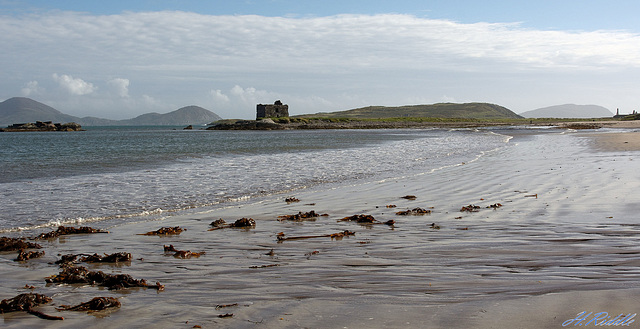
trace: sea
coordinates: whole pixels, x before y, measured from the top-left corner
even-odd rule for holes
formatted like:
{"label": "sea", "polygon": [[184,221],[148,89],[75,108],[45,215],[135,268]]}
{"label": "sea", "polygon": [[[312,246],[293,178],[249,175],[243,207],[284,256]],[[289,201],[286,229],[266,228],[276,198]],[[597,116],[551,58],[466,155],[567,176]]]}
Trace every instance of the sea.
{"label": "sea", "polygon": [[213,131],[201,129],[185,130],[181,127],[143,126],[137,127],[87,127],[85,132],[25,132],[0,134],[0,195],[2,207],[0,213],[0,233],[46,230],[61,225],[75,226],[108,225],[159,218],[187,212],[201,212],[267,197],[294,195],[297,191],[365,181],[380,180],[419,173],[425,173],[473,161],[487,153],[508,146],[509,136],[487,130],[466,129],[317,130],[267,131]]}

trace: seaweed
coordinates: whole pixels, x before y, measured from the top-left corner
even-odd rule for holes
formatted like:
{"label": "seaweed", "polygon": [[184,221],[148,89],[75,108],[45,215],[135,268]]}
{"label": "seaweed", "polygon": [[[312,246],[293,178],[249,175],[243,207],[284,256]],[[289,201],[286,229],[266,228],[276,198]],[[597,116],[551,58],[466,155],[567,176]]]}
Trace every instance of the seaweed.
{"label": "seaweed", "polygon": [[44,251],[30,251],[20,250],[20,251],[17,257],[14,261],[25,261],[30,259],[42,257],[45,253]]}
{"label": "seaweed", "polygon": [[417,207],[418,208],[411,209],[409,210],[396,212],[396,215],[401,215],[405,216],[410,215],[422,215],[431,214],[431,210],[421,208]]}
{"label": "seaweed", "polygon": [[315,218],[322,216],[328,216],[328,214],[319,214],[317,213],[313,210],[310,211],[305,213],[301,212],[297,214],[291,215],[284,215],[278,216],[278,220],[281,221],[298,221],[311,220],[315,220]]}
{"label": "seaweed", "polygon": [[235,222],[231,224],[227,224],[222,219],[212,222],[210,225],[215,226],[207,231],[210,231],[228,228],[254,228],[256,224],[254,219],[250,218],[242,218],[235,221]]}
{"label": "seaweed", "polygon": [[76,261],[90,263],[112,263],[129,262],[133,259],[131,253],[123,252],[118,252],[120,253],[106,254],[106,253],[102,256],[96,253],[92,255],[82,254],[70,254],[62,255],[60,260],[56,261],[55,264],[59,264],[61,266],[67,266],[76,263]]}
{"label": "seaweed", "polygon": [[43,247],[36,243],[28,242],[23,238],[0,237],[0,251],[16,251],[26,249],[40,249]]}
{"label": "seaweed", "polygon": [[123,252],[118,252],[120,253],[106,254],[106,252],[103,256],[96,254],[91,255],[80,258],[80,262],[93,263],[111,263],[128,262],[132,260],[132,256],[131,253]]}
{"label": "seaweed", "polygon": [[238,306],[238,303],[233,303],[231,304],[222,304],[222,305],[220,304],[216,305],[215,309],[217,310],[222,308],[233,307]]}
{"label": "seaweed", "polygon": [[480,208],[480,206],[475,205],[471,204],[467,206],[463,206],[460,210],[460,212],[478,212]]}
{"label": "seaweed", "polygon": [[11,312],[24,311],[30,314],[35,315],[41,318],[49,320],[63,320],[63,317],[52,316],[33,309],[33,307],[46,304],[52,301],[52,298],[45,295],[34,293],[24,293],[10,299],[5,299],[0,302],[0,313],[7,313]]}
{"label": "seaweed", "polygon": [[266,264],[268,265],[251,266],[248,268],[253,269],[266,268],[273,267],[277,267],[281,265],[279,264]]}
{"label": "seaweed", "polygon": [[84,234],[105,233],[109,233],[108,231],[104,231],[99,229],[95,229],[90,227],[81,227],[77,228],[71,227],[59,226],[56,231],[52,231],[48,233],[43,233],[34,238],[36,240],[47,239],[51,239],[59,237],[59,236],[77,234]]}
{"label": "seaweed", "polygon": [[282,232],[281,232],[277,234],[277,238],[278,242],[280,242],[290,240],[296,240],[316,238],[329,237],[333,240],[333,239],[340,240],[344,237],[347,236],[351,236],[355,235],[355,232],[344,230],[346,231],[330,234],[318,235],[308,236],[286,237],[284,233]]}
{"label": "seaweed", "polygon": [[174,235],[178,235],[182,233],[184,231],[186,231],[186,229],[181,228],[178,226],[174,227],[163,227],[155,231],[151,231],[146,233],[136,235],[142,235],[153,236],[151,235],[159,236]]}
{"label": "seaweed", "polygon": [[493,208],[494,210],[503,206],[501,205],[503,204],[497,203],[490,205],[485,208]]}
{"label": "seaweed", "polygon": [[359,224],[370,225],[378,224],[382,224],[390,226],[394,226],[395,222],[394,220],[389,220],[385,222],[381,222],[376,220],[372,215],[368,215],[360,214],[361,215],[356,215],[345,217],[339,220],[340,221],[354,221]]}
{"label": "seaweed", "polygon": [[164,245],[164,252],[167,253],[174,253],[173,256],[177,258],[188,259],[194,257],[196,258],[201,256],[205,254],[205,252],[192,252],[189,250],[179,250],[175,249],[173,245]]}
{"label": "seaweed", "polygon": [[159,291],[164,290],[164,286],[158,282],[154,285],[150,285],[143,279],[137,280],[127,274],[107,274],[101,271],[90,271],[86,268],[81,266],[69,266],[62,269],[62,271],[57,275],[50,276],[44,280],[48,283],[56,283],[75,284],[79,283],[90,284],[95,284],[106,287],[110,290],[117,290],[125,288],[140,287],[157,289]]}
{"label": "seaweed", "polygon": [[226,225],[226,221],[224,219],[220,218],[221,219],[216,220],[212,222],[211,222],[210,226],[215,227],[221,227],[225,225]]}
{"label": "seaweed", "polygon": [[111,297],[95,297],[89,301],[74,306],[66,305],[62,305],[56,309],[60,311],[82,311],[93,312],[105,310],[111,308],[120,308],[121,304],[117,298]]}
{"label": "seaweed", "polygon": [[354,221],[358,223],[372,223],[376,222],[375,218],[371,215],[367,215],[361,214],[360,215],[356,215],[345,217],[339,220],[340,221]]}

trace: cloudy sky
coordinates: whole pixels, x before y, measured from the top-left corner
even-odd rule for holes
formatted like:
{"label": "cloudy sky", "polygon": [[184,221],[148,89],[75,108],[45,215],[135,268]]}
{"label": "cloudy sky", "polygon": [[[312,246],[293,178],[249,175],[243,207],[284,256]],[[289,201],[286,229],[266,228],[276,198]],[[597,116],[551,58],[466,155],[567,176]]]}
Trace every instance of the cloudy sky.
{"label": "cloudy sky", "polygon": [[71,115],[123,119],[150,112],[166,113],[187,105],[199,105],[227,118],[254,118],[256,103],[271,103],[279,98],[290,106],[291,115],[342,110],[372,105],[432,104],[440,102],[488,102],[502,105],[518,113],[542,107],[570,103],[599,105],[625,113],[640,109],[640,0],[538,0],[534,1],[460,0],[434,1],[265,0],[211,1],[187,0],[94,1],[0,0],[0,101],[16,96],[30,97]]}

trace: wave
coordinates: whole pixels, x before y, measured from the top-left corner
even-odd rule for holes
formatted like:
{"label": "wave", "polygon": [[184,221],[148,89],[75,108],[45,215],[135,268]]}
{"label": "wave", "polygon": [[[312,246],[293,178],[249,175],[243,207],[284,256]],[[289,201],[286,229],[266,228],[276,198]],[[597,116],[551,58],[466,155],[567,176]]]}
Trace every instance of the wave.
{"label": "wave", "polygon": [[[505,145],[511,137],[487,131],[467,130],[404,130],[380,137],[384,132],[366,132],[365,136],[352,131],[331,149],[315,149],[314,139],[322,133],[323,143],[330,142],[325,132],[305,132],[296,143],[310,146],[305,147],[297,146],[295,151],[233,153],[183,158],[179,161],[162,166],[129,171],[37,179],[31,185],[18,182],[2,184],[4,203],[0,221],[0,232],[17,232],[66,225],[76,225],[104,221],[146,220],[192,209],[202,209],[249,201],[255,198],[287,193],[330,184],[355,184],[359,182],[391,179],[395,177],[424,174],[474,161],[486,154]],[[348,138],[376,138],[375,144],[345,143]]]}

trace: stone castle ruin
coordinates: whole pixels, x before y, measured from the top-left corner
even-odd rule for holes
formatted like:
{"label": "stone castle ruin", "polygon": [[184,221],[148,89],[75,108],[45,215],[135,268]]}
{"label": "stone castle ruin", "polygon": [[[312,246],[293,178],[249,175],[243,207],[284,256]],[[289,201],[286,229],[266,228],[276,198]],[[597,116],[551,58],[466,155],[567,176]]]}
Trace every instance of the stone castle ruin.
{"label": "stone castle ruin", "polygon": [[257,104],[257,111],[256,120],[263,118],[272,118],[289,117],[288,109],[288,105],[283,104],[279,99],[272,104]]}

